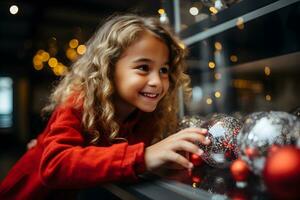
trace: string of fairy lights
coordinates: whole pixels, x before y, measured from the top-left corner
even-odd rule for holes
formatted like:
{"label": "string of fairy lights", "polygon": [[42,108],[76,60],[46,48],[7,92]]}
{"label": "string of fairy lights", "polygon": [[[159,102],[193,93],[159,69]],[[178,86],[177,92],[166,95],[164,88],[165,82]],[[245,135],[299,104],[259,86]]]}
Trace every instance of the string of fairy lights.
{"label": "string of fairy lights", "polygon": [[[61,76],[68,72],[68,67],[60,61],[55,56],[58,50],[57,48],[56,41],[57,40],[54,36],[50,39],[49,46],[49,50],[47,51],[43,49],[39,49],[36,53],[33,58],[33,66],[35,70],[41,70],[46,66],[50,67],[50,68],[56,76]],[[83,55],[86,51],[86,46],[83,44],[79,44],[79,40],[75,38],[74,38],[69,41],[68,46],[65,51],[65,56],[70,60],[68,61],[74,62],[79,56]]]}

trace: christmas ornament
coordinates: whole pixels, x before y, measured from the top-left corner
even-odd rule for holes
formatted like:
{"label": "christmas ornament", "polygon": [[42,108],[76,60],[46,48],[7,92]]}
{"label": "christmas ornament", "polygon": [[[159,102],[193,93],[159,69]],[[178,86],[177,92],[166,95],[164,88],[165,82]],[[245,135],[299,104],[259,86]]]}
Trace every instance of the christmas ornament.
{"label": "christmas ornament", "polygon": [[209,165],[213,167],[222,168],[228,167],[232,160],[236,159],[238,155],[238,149],[236,144],[237,140],[236,139],[239,132],[242,126],[241,122],[237,119],[227,115],[222,114],[219,116],[215,116],[211,119],[205,123],[204,123],[202,127],[208,129],[207,138],[212,142],[208,145],[204,145],[200,143],[197,145],[205,152],[201,156],[204,161]]}
{"label": "christmas ornament", "polygon": [[241,160],[242,159],[238,159],[234,161],[233,162],[230,167],[230,170],[232,175],[235,180],[235,181],[240,182],[245,182],[248,177],[250,171],[245,161]]}
{"label": "christmas ornament", "polygon": [[202,182],[203,175],[198,173],[195,173],[195,168],[192,170],[191,170],[188,178],[186,183],[189,184],[191,184],[192,187],[197,188],[199,187]]}
{"label": "christmas ornament", "polygon": [[299,192],[300,184],[300,149],[292,146],[286,146],[278,149],[272,154],[267,157],[265,166],[263,171],[263,175],[264,181],[270,194],[276,198],[281,199],[300,199],[300,190]]}
{"label": "christmas ornament", "polygon": [[201,177],[196,175],[192,176],[192,182],[199,183],[200,183],[201,179]]}
{"label": "christmas ornament", "polygon": [[249,167],[255,174],[260,175],[265,163],[265,159],[268,153],[274,151],[276,152],[276,148],[281,146],[290,144],[297,145],[297,139],[299,139],[300,131],[300,121],[294,116],[286,112],[274,111],[269,112],[259,112],[253,113],[245,118],[244,125],[237,138],[237,141],[241,158],[247,163]]}
{"label": "christmas ornament", "polygon": [[200,156],[196,154],[190,154],[190,160],[189,158],[190,162],[192,162],[194,166],[199,166],[203,164],[203,160],[202,160],[201,156]]}

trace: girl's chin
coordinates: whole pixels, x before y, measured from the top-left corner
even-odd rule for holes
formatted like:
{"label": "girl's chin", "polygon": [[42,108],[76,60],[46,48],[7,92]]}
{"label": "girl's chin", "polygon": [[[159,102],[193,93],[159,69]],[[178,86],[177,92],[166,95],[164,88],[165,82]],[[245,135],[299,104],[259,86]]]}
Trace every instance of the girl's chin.
{"label": "girl's chin", "polygon": [[149,108],[151,107],[147,108],[139,108],[141,111],[149,113],[152,112],[154,112],[156,108],[156,105],[153,109],[153,107]]}

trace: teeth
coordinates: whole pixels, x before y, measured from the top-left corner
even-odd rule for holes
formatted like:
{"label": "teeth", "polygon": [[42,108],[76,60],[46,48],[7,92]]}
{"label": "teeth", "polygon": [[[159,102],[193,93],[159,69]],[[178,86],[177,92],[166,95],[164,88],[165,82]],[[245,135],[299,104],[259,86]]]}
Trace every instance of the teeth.
{"label": "teeth", "polygon": [[159,96],[157,94],[149,93],[142,93],[144,96],[152,98]]}

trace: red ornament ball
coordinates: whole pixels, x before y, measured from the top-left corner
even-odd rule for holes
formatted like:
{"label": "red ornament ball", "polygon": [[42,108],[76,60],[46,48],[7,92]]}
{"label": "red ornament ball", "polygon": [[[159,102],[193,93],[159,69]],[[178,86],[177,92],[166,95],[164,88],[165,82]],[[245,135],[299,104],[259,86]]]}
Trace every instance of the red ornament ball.
{"label": "red ornament ball", "polygon": [[203,160],[202,160],[201,156],[200,156],[196,154],[190,154],[190,160],[193,164],[195,166],[199,166],[203,164]]}
{"label": "red ornament ball", "polygon": [[193,175],[192,178],[193,183],[200,183],[201,181],[201,177],[196,175]]}
{"label": "red ornament ball", "polygon": [[277,199],[300,199],[300,149],[290,146],[286,146],[276,150],[276,151],[267,157],[265,166],[263,172],[263,177],[268,190],[272,196]]}
{"label": "red ornament ball", "polygon": [[241,181],[245,181],[246,180],[248,176],[250,171],[246,162],[240,159],[234,160],[230,167],[230,170],[233,177],[237,182]]}

